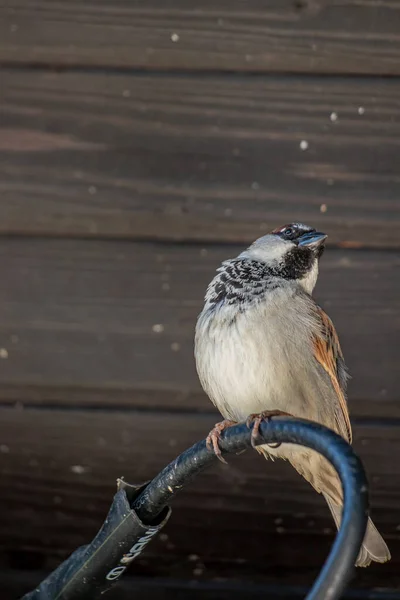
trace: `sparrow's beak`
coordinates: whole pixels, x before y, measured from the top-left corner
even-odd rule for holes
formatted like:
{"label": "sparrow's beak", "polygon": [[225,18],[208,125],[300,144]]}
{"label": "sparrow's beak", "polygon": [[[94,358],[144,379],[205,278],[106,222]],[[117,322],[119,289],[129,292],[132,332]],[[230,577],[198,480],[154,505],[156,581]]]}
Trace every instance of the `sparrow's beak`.
{"label": "sparrow's beak", "polygon": [[316,250],[320,248],[328,236],[322,232],[310,232],[302,235],[298,240],[298,246],[306,246],[312,249]]}

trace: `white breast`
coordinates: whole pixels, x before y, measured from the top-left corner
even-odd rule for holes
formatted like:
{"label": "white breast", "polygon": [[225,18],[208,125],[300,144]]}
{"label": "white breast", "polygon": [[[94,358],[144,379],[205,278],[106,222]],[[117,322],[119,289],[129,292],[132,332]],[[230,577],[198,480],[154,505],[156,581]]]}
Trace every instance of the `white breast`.
{"label": "white breast", "polygon": [[290,297],[286,294],[276,295],[272,301],[260,302],[241,312],[234,306],[224,306],[213,311],[204,311],[200,316],[196,328],[195,351],[197,370],[204,389],[225,418],[242,421],[251,413],[276,409],[303,416],[305,408],[309,417],[318,420],[317,409],[309,406],[307,373],[316,370],[311,350],[311,337],[316,325],[305,299],[299,295]]}

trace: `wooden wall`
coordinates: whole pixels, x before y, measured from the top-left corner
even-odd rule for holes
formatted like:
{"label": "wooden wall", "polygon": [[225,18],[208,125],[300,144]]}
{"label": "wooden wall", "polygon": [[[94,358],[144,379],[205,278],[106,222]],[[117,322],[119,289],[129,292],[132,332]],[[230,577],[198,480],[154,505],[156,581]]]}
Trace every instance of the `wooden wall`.
{"label": "wooden wall", "polygon": [[[190,2],[106,0],[10,0],[0,3],[0,407],[0,571],[7,599],[16,598],[33,587],[76,547],[89,541],[104,519],[119,475],[134,483],[150,478],[180,451],[205,436],[217,416],[198,384],[193,361],[193,330],[206,285],[221,260],[235,255],[254,238],[287,221],[303,220],[330,234],[316,296],[335,321],[352,375],[349,402],[355,430],[355,445],[366,465],[372,489],[373,517],[391,546],[393,561],[357,572],[354,597],[366,598],[366,589],[381,588],[373,598],[398,598],[400,561],[400,411],[399,382],[400,1],[229,0]],[[333,538],[333,525],[324,502],[285,464],[268,464],[249,453],[205,473],[176,500],[169,526],[133,566],[130,578],[112,596],[123,599],[133,590],[155,599],[174,598],[299,598],[315,576]]]}

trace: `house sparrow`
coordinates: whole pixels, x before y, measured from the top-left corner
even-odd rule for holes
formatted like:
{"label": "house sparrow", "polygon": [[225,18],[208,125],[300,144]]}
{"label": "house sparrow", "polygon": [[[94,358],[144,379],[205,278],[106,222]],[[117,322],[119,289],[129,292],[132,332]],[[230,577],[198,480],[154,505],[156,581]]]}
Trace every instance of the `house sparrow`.
{"label": "house sparrow", "polygon": [[[337,333],[329,317],[315,302],[311,295],[317,280],[319,263],[327,235],[300,223],[294,223],[275,230],[257,240],[236,258],[223,262],[207,289],[204,308],[198,318],[195,339],[195,355],[198,374],[205,391],[226,420],[216,425],[207,438],[209,446],[213,446],[217,455],[222,455],[218,446],[219,435],[223,429],[248,418],[255,420],[252,435],[256,435],[260,420],[276,414],[287,414],[316,421],[332,429],[350,443],[352,438],[351,425],[345,396],[347,372]],[[292,444],[283,444],[279,446],[263,445],[255,449],[268,458],[284,458],[326,499],[338,528],[341,520],[342,490],[338,475],[325,458],[310,449]],[[384,562],[390,559],[388,547],[370,519],[356,565],[368,566],[371,561]]]}

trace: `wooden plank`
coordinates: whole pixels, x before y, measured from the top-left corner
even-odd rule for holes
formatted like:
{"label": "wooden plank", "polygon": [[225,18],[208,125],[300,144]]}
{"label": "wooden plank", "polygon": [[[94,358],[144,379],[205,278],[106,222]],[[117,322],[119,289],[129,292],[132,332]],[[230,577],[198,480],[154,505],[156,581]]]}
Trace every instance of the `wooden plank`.
{"label": "wooden plank", "polygon": [[200,5],[182,0],[176,0],[171,7],[161,0],[151,0],[145,4],[126,0],[78,1],[66,0],[55,3],[50,0],[7,0],[2,12],[0,59],[9,64],[34,63],[56,66],[97,66],[160,69],[272,72],[341,73],[362,73],[397,76],[400,72],[398,57],[400,49],[400,5],[398,1],[379,3],[362,0],[347,0],[343,2],[300,0],[240,1],[221,0],[217,5],[211,0],[206,0]]}
{"label": "wooden plank", "polygon": [[[1,408],[0,495],[0,530],[1,564],[22,556],[27,567],[31,558],[36,568],[51,569],[77,546],[90,540],[104,519],[115,488],[115,479],[123,474],[130,481],[138,483],[154,476],[164,465],[187,447],[205,435],[214,421],[213,417],[198,415],[172,415],[161,411],[156,415],[143,412],[23,410]],[[217,464],[205,472],[175,499],[172,516],[162,535],[150,545],[134,566],[133,575],[210,579],[217,577],[273,583],[284,579],[286,584],[307,584],[313,579],[332,540],[333,526],[325,501],[283,461],[267,462],[253,452],[229,459],[229,466]],[[373,516],[392,548],[393,561],[385,565],[360,571],[354,585],[388,587],[397,585],[400,543],[398,527],[398,508],[400,489],[400,466],[397,458],[400,441],[399,426],[364,425],[355,428],[355,446],[364,461],[371,481]]]}
{"label": "wooden plank", "polygon": [[[68,384],[49,385],[44,382],[40,384],[12,383],[1,383],[0,390],[0,405],[9,406],[25,406],[57,408],[62,407],[78,409],[82,407],[89,407],[93,409],[106,409],[111,407],[115,409],[126,410],[132,408],[151,410],[168,410],[176,412],[197,412],[215,415],[215,419],[219,419],[219,414],[198,386],[194,374],[193,379],[193,389],[179,389],[179,381],[175,381],[176,389],[154,389],[130,387],[128,383],[125,388],[119,389],[105,385],[101,380],[97,383],[104,387],[96,387],[91,384],[84,387],[72,383]],[[378,397],[358,397],[351,394],[349,401],[353,421],[361,421],[372,418],[380,420],[393,419],[400,419],[400,405],[398,399],[387,397],[388,388],[382,388]],[[186,350],[190,353],[192,348],[188,345]]]}
{"label": "wooden plank", "polygon": [[[162,392],[164,406],[209,410],[211,405],[201,394],[193,360],[193,340],[196,318],[202,306],[205,289],[220,262],[226,258],[238,255],[243,246],[192,246],[103,241],[22,239],[4,239],[0,239],[0,256],[3,284],[0,289],[0,357],[0,385],[0,396],[4,401],[29,400],[31,386],[38,388],[32,400],[53,403],[69,401],[76,405],[85,397],[78,389],[88,390],[87,402],[99,405],[107,402],[107,391],[121,392],[121,404],[143,406],[153,393],[151,404],[157,407]],[[316,297],[329,313],[336,324],[353,378],[350,385],[350,401],[369,402],[382,408],[381,416],[390,415],[386,402],[398,400],[397,378],[399,359],[398,331],[399,317],[397,303],[400,281],[398,276],[399,258],[395,253],[328,249],[323,257]],[[17,388],[17,397],[9,394],[10,388]],[[66,388],[59,394],[55,389]]]}
{"label": "wooden plank", "polygon": [[[373,81],[361,79],[235,78],[72,74],[3,71],[0,104],[0,233],[229,242],[249,242],[277,224],[299,219],[328,230],[331,243],[398,248],[400,178],[398,172],[400,137],[400,82],[396,80]],[[301,142],[309,144],[305,151],[300,150]]]}
{"label": "wooden plank", "polygon": [[[107,599],[116,600],[131,600],[136,596],[141,596],[150,600],[165,600],[170,597],[176,600],[186,600],[190,596],[191,600],[265,600],[302,600],[308,591],[308,587],[298,586],[291,586],[280,582],[275,585],[269,585],[255,584],[251,582],[242,583],[235,581],[202,581],[197,578],[186,581],[177,579],[134,577],[125,574],[121,581],[107,593]],[[8,569],[0,571],[0,578],[2,582],[2,600],[13,600],[34,589],[49,574],[42,571],[25,571]],[[351,589],[344,593],[343,600],[372,600],[369,590]],[[379,589],[373,591],[373,600],[398,600],[398,590]]]}

